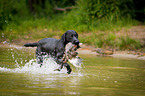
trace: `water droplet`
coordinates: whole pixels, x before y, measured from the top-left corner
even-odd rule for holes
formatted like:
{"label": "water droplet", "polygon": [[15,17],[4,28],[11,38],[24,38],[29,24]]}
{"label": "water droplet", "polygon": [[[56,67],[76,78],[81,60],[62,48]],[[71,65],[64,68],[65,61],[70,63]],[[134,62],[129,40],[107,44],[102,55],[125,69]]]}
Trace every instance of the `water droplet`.
{"label": "water droplet", "polygon": [[6,44],[7,42],[8,41],[4,41],[3,44]]}
{"label": "water droplet", "polygon": [[2,33],[2,37],[4,37],[4,35],[6,34]]}
{"label": "water droplet", "polygon": [[8,23],[6,19],[5,22],[6,23]]}
{"label": "water droplet", "polygon": [[14,55],[12,55],[12,58],[14,58]]}

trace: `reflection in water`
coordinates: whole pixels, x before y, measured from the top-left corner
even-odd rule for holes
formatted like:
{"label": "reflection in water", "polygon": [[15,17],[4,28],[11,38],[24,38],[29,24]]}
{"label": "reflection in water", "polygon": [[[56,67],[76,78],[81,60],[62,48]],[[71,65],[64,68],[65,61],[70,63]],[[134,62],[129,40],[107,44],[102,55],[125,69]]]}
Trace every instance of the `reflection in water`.
{"label": "reflection in water", "polygon": [[43,65],[41,69],[39,66],[36,62],[34,54],[35,54],[35,50],[27,48],[28,49],[16,47],[0,47],[1,52],[0,53],[0,95],[5,96],[14,96],[12,95],[25,96],[36,95],[40,96],[44,95],[45,96],[52,95],[56,96],[61,95],[80,95],[85,96],[83,95],[103,96],[101,95],[110,96],[144,96],[145,92],[145,77],[144,79],[145,71],[145,61],[141,60],[129,59],[119,59],[108,57],[98,57],[94,55],[81,55],[79,56],[85,60],[83,62],[85,67],[81,69],[77,69],[71,65],[73,71],[70,75],[66,74],[66,70],[65,68],[59,72],[53,70],[57,68],[59,68],[58,64],[56,64],[52,58],[47,59],[45,62],[44,67]]}

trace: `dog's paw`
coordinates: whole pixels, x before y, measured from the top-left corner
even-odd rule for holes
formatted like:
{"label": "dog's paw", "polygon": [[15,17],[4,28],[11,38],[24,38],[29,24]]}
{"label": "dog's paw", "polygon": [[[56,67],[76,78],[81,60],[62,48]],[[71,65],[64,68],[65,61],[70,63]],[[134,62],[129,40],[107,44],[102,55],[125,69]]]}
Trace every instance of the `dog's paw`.
{"label": "dog's paw", "polygon": [[40,64],[40,66],[41,68],[43,64]]}
{"label": "dog's paw", "polygon": [[72,70],[70,69],[66,72],[69,74],[70,74]]}

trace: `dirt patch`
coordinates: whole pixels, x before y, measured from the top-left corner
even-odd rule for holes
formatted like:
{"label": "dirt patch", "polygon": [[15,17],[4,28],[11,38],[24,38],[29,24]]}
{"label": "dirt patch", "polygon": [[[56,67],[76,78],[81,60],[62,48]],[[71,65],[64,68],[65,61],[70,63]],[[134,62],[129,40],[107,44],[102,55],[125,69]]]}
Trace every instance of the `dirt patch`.
{"label": "dirt patch", "polygon": [[125,29],[120,30],[122,31],[117,32],[117,35],[122,36],[129,36],[129,37],[140,41],[143,47],[144,45],[145,47],[145,25],[140,25],[138,26],[134,26],[127,30]]}
{"label": "dirt patch", "polygon": [[128,32],[130,37],[136,39],[138,39],[140,41],[143,46],[145,46],[145,25],[140,25],[142,26],[135,26],[128,30],[130,31]]}

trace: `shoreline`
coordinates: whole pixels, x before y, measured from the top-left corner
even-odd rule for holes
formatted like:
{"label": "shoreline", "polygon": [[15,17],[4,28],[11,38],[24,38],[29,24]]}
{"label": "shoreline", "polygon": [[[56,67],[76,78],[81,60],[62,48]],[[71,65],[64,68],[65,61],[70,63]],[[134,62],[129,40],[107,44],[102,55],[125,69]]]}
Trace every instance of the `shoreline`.
{"label": "shoreline", "polygon": [[117,58],[128,59],[132,59],[145,60],[145,56],[141,56],[132,54],[128,54],[128,52],[126,51],[116,51],[112,54],[111,55],[107,55],[103,56],[99,54],[98,53],[93,51],[94,50],[85,49],[87,48],[81,48],[83,49],[78,49],[78,53],[82,55],[88,55],[86,54],[99,56],[106,57],[110,57]]}
{"label": "shoreline", "polygon": [[[135,55],[133,54],[129,54],[128,55],[129,51],[116,51],[112,53],[114,54],[103,55],[96,52],[94,47],[85,45],[84,43],[81,48],[76,51],[81,55],[88,55],[86,54],[99,56],[106,57],[120,58],[125,59],[132,59],[145,60],[145,56],[141,56],[136,54]],[[19,45],[12,43],[13,44],[9,43],[4,42],[6,43],[0,43],[0,47],[9,48],[17,48],[15,49],[22,48],[26,48]],[[36,49],[36,47],[31,47],[33,48],[29,47],[31,49],[35,51]]]}

